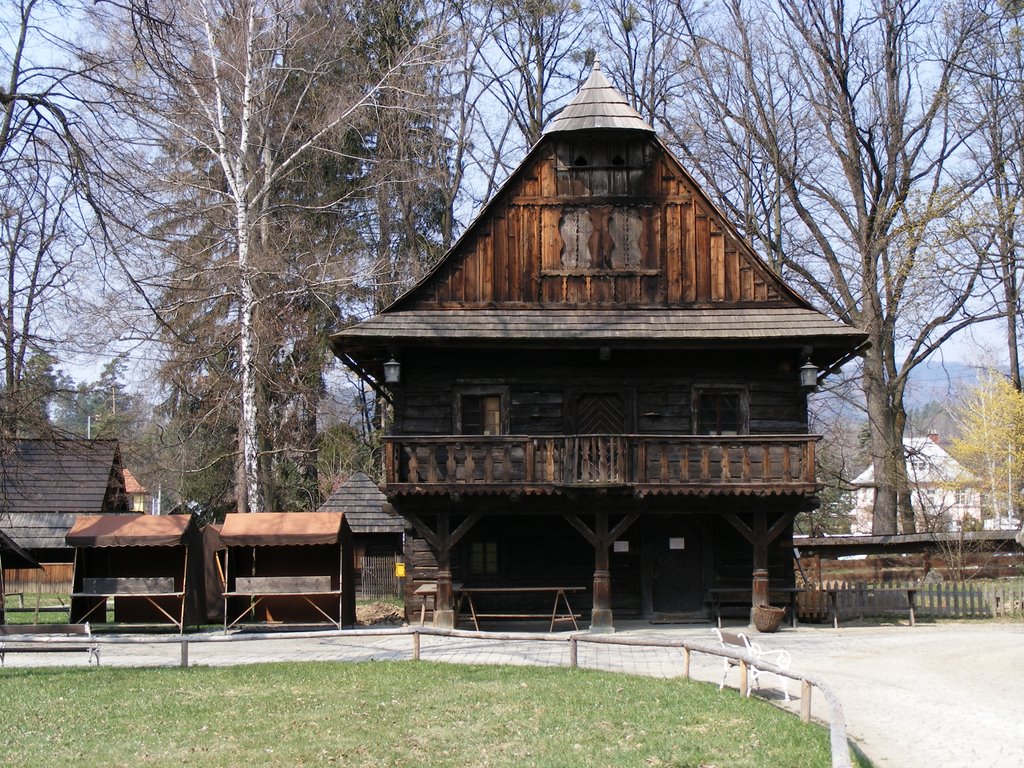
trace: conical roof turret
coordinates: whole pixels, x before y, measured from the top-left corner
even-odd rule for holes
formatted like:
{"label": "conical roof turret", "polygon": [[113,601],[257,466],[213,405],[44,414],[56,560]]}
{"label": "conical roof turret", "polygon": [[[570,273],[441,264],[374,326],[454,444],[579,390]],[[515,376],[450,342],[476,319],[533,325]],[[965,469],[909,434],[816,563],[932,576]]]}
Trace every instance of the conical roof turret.
{"label": "conical roof turret", "polygon": [[599,129],[636,130],[654,133],[653,128],[645,122],[639,113],[630,106],[625,96],[613,86],[600,70],[600,61],[596,57],[591,73],[571,102],[558,114],[544,132],[545,135],[563,132]]}

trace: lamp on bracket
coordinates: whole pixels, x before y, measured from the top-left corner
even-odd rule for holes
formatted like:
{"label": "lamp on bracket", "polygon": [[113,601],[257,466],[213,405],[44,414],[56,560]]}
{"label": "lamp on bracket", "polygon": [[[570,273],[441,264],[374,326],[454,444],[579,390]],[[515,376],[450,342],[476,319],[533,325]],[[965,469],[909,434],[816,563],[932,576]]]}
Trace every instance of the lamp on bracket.
{"label": "lamp on bracket", "polygon": [[400,383],[401,377],[401,365],[392,354],[389,360],[383,364],[384,376],[384,382],[389,385],[394,385]]}
{"label": "lamp on bracket", "polygon": [[817,389],[817,382],[819,371],[810,358],[813,350],[806,346],[803,351],[804,363],[799,370],[799,382],[802,389],[809,391],[813,391]]}

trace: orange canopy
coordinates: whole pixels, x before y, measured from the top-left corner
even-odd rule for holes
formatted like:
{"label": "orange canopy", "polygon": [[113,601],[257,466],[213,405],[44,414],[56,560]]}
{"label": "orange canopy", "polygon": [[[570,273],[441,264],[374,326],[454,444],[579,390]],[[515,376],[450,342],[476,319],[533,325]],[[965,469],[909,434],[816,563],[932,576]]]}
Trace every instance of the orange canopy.
{"label": "orange canopy", "polygon": [[332,544],[338,542],[344,521],[343,512],[268,512],[264,513],[235,513],[227,515],[219,533],[223,546],[267,546]]}
{"label": "orange canopy", "polygon": [[112,515],[80,515],[65,538],[70,547],[152,546],[173,546],[181,544],[192,519],[190,515],[171,515],[161,516],[116,514]]}

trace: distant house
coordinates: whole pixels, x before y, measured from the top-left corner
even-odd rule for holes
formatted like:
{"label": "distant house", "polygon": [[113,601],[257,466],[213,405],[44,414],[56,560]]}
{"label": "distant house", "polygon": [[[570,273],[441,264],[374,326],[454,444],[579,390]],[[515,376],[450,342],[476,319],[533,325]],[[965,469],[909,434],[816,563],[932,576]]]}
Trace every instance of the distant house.
{"label": "distant house", "polygon": [[[923,438],[904,438],[907,473],[911,488],[911,501],[918,529],[931,531],[960,530],[967,519],[981,520],[981,495],[975,484],[975,478],[940,446],[938,434],[932,433]],[[876,489],[873,466],[869,466],[851,482],[854,487],[854,521],[851,527],[852,533],[871,533],[873,511]]]}
{"label": "distant house", "polygon": [[128,469],[124,469],[125,490],[128,496],[128,507],[130,511],[146,514],[149,510],[151,496],[147,490]]}
{"label": "distant house", "polygon": [[41,562],[69,562],[74,550],[66,545],[65,537],[79,515],[130,513],[119,446],[117,440],[39,440],[25,439],[13,441],[6,447],[0,469],[0,528],[17,544]]}
{"label": "distant house", "polygon": [[359,579],[365,556],[398,555],[403,549],[404,520],[394,512],[375,482],[364,473],[358,471],[336,490],[319,508],[319,512],[343,512],[352,530],[356,573]]}

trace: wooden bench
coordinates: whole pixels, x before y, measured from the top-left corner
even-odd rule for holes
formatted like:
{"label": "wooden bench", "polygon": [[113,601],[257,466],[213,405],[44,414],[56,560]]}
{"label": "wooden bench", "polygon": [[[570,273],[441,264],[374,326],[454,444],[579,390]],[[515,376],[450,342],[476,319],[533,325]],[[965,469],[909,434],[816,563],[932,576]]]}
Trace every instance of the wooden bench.
{"label": "wooden bench", "polygon": [[[127,597],[145,599],[160,613],[182,632],[184,623],[184,591],[176,590],[173,577],[99,577],[83,579],[81,592],[72,593],[71,598],[93,598],[97,601],[84,615],[78,618],[84,619],[101,609],[105,610],[106,598]],[[172,615],[158,602],[159,598],[169,598],[179,602],[178,616]]]}
{"label": "wooden bench", "polygon": [[[332,589],[330,576],[318,576],[286,576],[236,577],[234,591],[224,591],[224,630],[234,627],[246,616],[254,612],[256,608],[265,598],[282,597],[294,597],[301,598],[337,628],[341,628],[341,608],[339,604],[339,617],[337,621],[324,611],[312,598],[327,596],[341,598],[342,593],[341,589]],[[249,604],[234,620],[229,622],[228,604],[230,598],[249,598]]]}
{"label": "wooden bench", "polygon": [[[752,606],[752,588],[742,588],[716,587],[708,590],[707,595],[707,602],[711,603],[712,613],[718,627],[722,628],[722,606],[737,606],[745,609],[749,612]],[[804,588],[770,588],[769,593],[769,603],[786,603],[792,628],[797,626],[797,599],[800,593],[804,592]]]}
{"label": "wooden bench", "polygon": [[100,660],[99,647],[87,622],[83,624],[50,624],[0,625],[0,666],[4,663],[6,653],[37,653],[58,652],[62,653],[85,652],[89,654],[89,664],[94,658],[98,667]]}
{"label": "wooden bench", "polygon": [[[851,588],[843,586],[823,587],[828,596],[833,626],[836,630],[839,626],[838,594],[847,592],[856,595],[865,600],[871,598],[893,594],[906,595],[909,624],[913,628],[916,624],[916,613],[915,608],[916,594],[920,590],[916,587],[874,587],[863,589]],[[859,606],[862,612],[872,610],[863,606]],[[882,609],[901,612],[905,609],[900,608],[896,609]]]}
{"label": "wooden bench", "polygon": [[[567,593],[583,592],[586,588],[575,586],[555,586],[551,587],[495,587],[477,588],[463,587],[458,593],[456,601],[456,624],[460,616],[471,620],[478,631],[480,619],[499,619],[522,620],[538,619],[549,620],[549,632],[553,631],[557,623],[572,623],[574,629],[579,630],[577,620],[581,615],[574,612],[569,603]],[[517,594],[546,593],[552,596],[554,600],[551,612],[540,613],[516,612],[479,612],[473,599],[473,595],[490,594],[517,595]],[[469,610],[469,615],[461,613],[464,600]]]}

